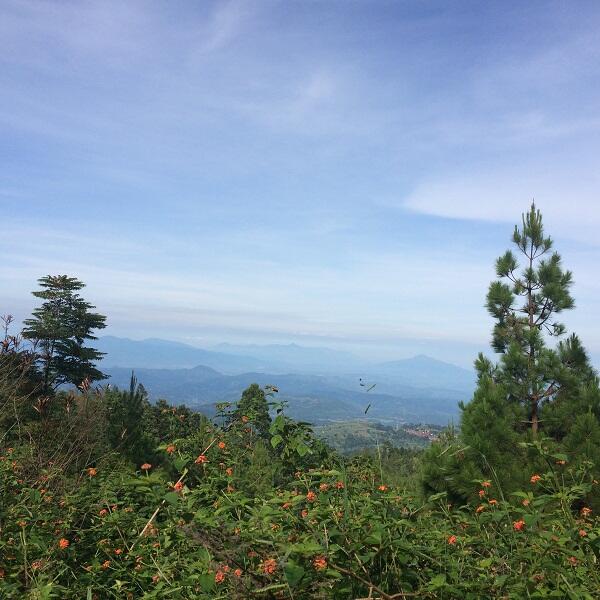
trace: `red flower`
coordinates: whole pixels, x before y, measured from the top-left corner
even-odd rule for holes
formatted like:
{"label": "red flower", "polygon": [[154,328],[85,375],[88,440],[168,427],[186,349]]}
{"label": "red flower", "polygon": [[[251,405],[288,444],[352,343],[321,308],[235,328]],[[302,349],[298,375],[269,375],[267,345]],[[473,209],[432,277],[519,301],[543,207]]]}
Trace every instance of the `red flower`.
{"label": "red flower", "polygon": [[312,562],[314,567],[317,571],[326,569],[328,564],[326,559],[324,556],[320,555],[320,556],[315,557]]}
{"label": "red flower", "polygon": [[219,584],[223,582],[225,579],[225,574],[223,571],[219,570],[215,575],[215,583]]}
{"label": "red flower", "polygon": [[378,490],[384,492],[388,490],[387,486],[382,484],[378,488]]}
{"label": "red flower", "polygon": [[315,501],[317,497],[316,493],[312,491],[309,491],[306,496],[306,500],[311,503]]}
{"label": "red flower", "polygon": [[592,509],[591,509],[588,507],[583,507],[580,511],[581,516],[585,518],[586,517],[587,517],[592,513]]}
{"label": "red flower", "polygon": [[238,568],[234,570],[234,573],[235,577],[240,578],[242,575],[242,569]]}
{"label": "red flower", "polygon": [[203,454],[200,454],[195,461],[196,464],[202,464],[207,462],[208,461],[207,457]]}
{"label": "red flower", "polygon": [[149,463],[143,463],[140,468],[145,471],[150,470],[152,467],[153,466]]}
{"label": "red flower", "polygon": [[513,523],[513,529],[516,531],[520,531],[524,529],[525,525],[525,521],[521,519],[514,522]]}
{"label": "red flower", "polygon": [[540,475],[536,474],[535,474],[531,476],[530,481],[533,484],[535,484],[542,479]]}
{"label": "red flower", "polygon": [[489,502],[490,505],[497,505],[498,503],[499,502],[495,499],[490,499]]}
{"label": "red flower", "polygon": [[225,442],[221,441],[218,444],[219,449],[224,450],[226,446]]}
{"label": "red flower", "polygon": [[329,484],[325,483],[321,483],[319,487],[320,490],[324,492],[329,490]]}
{"label": "red flower", "polygon": [[93,477],[97,475],[97,470],[94,468],[89,468],[87,472],[88,474],[88,476]]}
{"label": "red flower", "polygon": [[489,481],[483,481],[481,485],[482,485],[483,488],[487,488],[491,487],[491,482]]}
{"label": "red flower", "polygon": [[447,542],[449,545],[453,545],[456,544],[457,540],[457,536],[455,535],[451,535],[447,538]]}
{"label": "red flower", "polygon": [[179,481],[174,484],[173,489],[178,492],[182,491],[184,487],[184,485],[182,481]]}
{"label": "red flower", "polygon": [[486,492],[484,489],[480,489],[478,493],[480,498],[483,498],[481,497],[485,496]]}
{"label": "red flower", "polygon": [[176,449],[175,445],[171,444],[167,446],[165,450],[168,454],[170,454],[174,453]]}
{"label": "red flower", "polygon": [[342,481],[338,481],[337,483],[336,481],[335,487],[338,489],[344,489],[344,483]]}
{"label": "red flower", "polygon": [[582,529],[580,529],[579,532],[578,531],[580,537],[584,537],[588,535],[587,534],[586,530]]}
{"label": "red flower", "polygon": [[59,548],[62,549],[66,549],[70,544],[69,540],[65,539],[66,538],[61,538],[58,543]]}
{"label": "red flower", "polygon": [[271,558],[270,559],[266,559],[262,564],[262,569],[265,574],[273,574],[277,568],[277,563],[275,559]]}

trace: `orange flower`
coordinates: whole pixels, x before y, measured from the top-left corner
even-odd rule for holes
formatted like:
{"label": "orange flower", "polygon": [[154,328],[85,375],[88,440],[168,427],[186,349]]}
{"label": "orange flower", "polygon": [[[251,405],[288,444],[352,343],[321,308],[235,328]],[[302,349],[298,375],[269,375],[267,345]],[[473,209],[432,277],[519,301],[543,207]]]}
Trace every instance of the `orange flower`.
{"label": "orange flower", "polygon": [[122,554],[123,550],[119,548],[116,548],[114,551],[115,554],[118,555]]}
{"label": "orange flower", "polygon": [[489,502],[490,505],[497,505],[498,503],[499,502],[495,499],[490,499]]}
{"label": "orange flower", "polygon": [[489,481],[483,481],[481,485],[482,485],[483,488],[487,488],[491,487],[491,482]]}
{"label": "orange flower", "polygon": [[241,417],[241,420],[244,424],[248,422],[249,420],[249,418],[245,415]]}
{"label": "orange flower", "polygon": [[338,489],[344,489],[344,483],[342,481],[338,481],[337,483],[336,481],[335,487]]}
{"label": "orange flower", "polygon": [[387,486],[382,484],[378,488],[378,490],[384,492],[388,490]]}
{"label": "orange flower", "polygon": [[301,514],[302,518],[306,518],[308,515],[308,510],[304,509],[301,512]]}
{"label": "orange flower", "polygon": [[271,558],[269,558],[264,561],[262,565],[262,569],[263,573],[268,574],[273,574],[277,568],[277,563],[275,559]]}
{"label": "orange flower", "polygon": [[317,497],[316,493],[312,491],[309,491],[306,496],[306,500],[311,503],[315,501]]}
{"label": "orange flower", "polygon": [[58,543],[60,549],[66,549],[70,544],[69,540],[65,539],[66,538],[61,538]]}
{"label": "orange flower", "polygon": [[202,464],[207,462],[208,461],[207,457],[203,454],[201,454],[196,458],[195,463],[198,464]]}
{"label": "orange flower", "polygon": [[579,532],[578,531],[580,537],[586,537],[587,535],[587,534],[586,530],[582,529],[580,529]]}
{"label": "orange flower", "polygon": [[482,490],[479,490],[478,494],[481,499],[484,495],[485,497],[486,491],[484,489],[480,489]]}
{"label": "orange flower", "polygon": [[152,582],[156,584],[160,579],[160,575],[158,574],[156,574],[152,576]]}
{"label": "orange flower", "polygon": [[235,577],[240,578],[242,575],[242,569],[238,568],[237,567],[234,571],[234,573]]}
{"label": "orange flower", "polygon": [[514,522],[513,523],[513,529],[516,531],[522,531],[525,526],[525,521],[521,519]]}
{"label": "orange flower", "polygon": [[104,570],[108,569],[111,563],[110,564],[110,560],[106,560],[102,563],[101,568]]}
{"label": "orange flower", "polygon": [[175,445],[171,444],[167,446],[165,450],[168,454],[170,454],[174,453],[176,449]]}
{"label": "orange flower", "polygon": [[286,502],[282,505],[282,509],[288,509],[292,507],[292,504],[288,502]]}
{"label": "orange flower", "polygon": [[476,509],[475,513],[476,512],[478,514],[482,512],[485,508],[485,506],[483,505],[479,505]]}
{"label": "orange flower", "polygon": [[328,564],[326,559],[324,556],[320,555],[320,556],[315,557],[312,562],[314,567],[317,571],[326,569]]}
{"label": "orange flower", "polygon": [[526,498],[527,499],[523,499],[522,504],[524,506],[529,506],[530,502],[530,500]]}
{"label": "orange flower", "polygon": [[557,460],[556,463],[557,465],[561,465],[561,466],[566,464],[567,461],[565,460]]}
{"label": "orange flower", "polygon": [[456,544],[457,540],[457,536],[455,535],[451,535],[447,538],[447,542],[449,545],[453,545]]}
{"label": "orange flower", "polygon": [[233,468],[229,467],[225,470],[227,476],[232,476],[233,474]]}
{"label": "orange flower", "polygon": [[31,563],[32,570],[36,570],[42,567],[42,561],[40,560],[36,560]]}
{"label": "orange flower", "polygon": [[329,490],[329,484],[325,483],[321,483],[319,487],[320,490],[324,492]]}
{"label": "orange flower", "polygon": [[530,481],[533,484],[535,484],[542,479],[540,475],[536,474],[535,474],[531,476]]}
{"label": "orange flower", "polygon": [[173,489],[178,492],[182,491],[184,487],[184,485],[182,481],[179,481],[174,484]]}
{"label": "orange flower", "polygon": [[140,468],[145,471],[150,470],[152,467],[153,466],[149,463],[143,463]]}
{"label": "orange flower", "polygon": [[221,441],[218,444],[219,449],[224,450],[226,446],[225,442]]}
{"label": "orange flower", "polygon": [[106,509],[101,509],[99,512],[99,516],[102,517],[106,516],[108,514],[108,510]]}
{"label": "orange flower", "polygon": [[97,475],[97,470],[94,468],[89,468],[87,472],[89,477],[93,477]]}
{"label": "orange flower", "polygon": [[588,507],[583,507],[580,511],[581,516],[585,517],[584,518],[589,516],[592,512],[592,511],[593,510]]}
{"label": "orange flower", "polygon": [[219,584],[223,582],[225,579],[225,573],[222,571],[220,570],[219,569],[215,575],[215,583]]}
{"label": "orange flower", "polygon": [[26,521],[22,520],[17,521],[17,523],[20,527],[26,527],[27,524]]}
{"label": "orange flower", "polygon": [[569,563],[573,566],[576,566],[578,563],[578,561],[576,557],[572,556],[567,559]]}

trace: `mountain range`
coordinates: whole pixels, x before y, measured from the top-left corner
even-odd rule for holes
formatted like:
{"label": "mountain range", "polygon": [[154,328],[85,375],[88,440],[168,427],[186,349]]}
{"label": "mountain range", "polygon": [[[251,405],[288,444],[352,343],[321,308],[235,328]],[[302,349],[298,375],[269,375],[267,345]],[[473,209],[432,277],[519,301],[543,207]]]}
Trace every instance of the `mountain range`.
{"label": "mountain range", "polygon": [[362,419],[393,423],[422,422],[444,425],[458,417],[457,401],[470,400],[476,378],[472,371],[422,355],[407,359],[381,363],[367,363],[349,353],[326,348],[312,348],[296,345],[238,346],[223,344],[210,349],[202,349],[177,342],[155,339],[139,341],[107,336],[99,339],[95,346],[106,354],[101,367],[110,377],[109,383],[124,388],[128,385],[132,370],[154,400],[164,398],[174,403],[182,403],[208,414],[213,414],[217,402],[235,402],[246,387],[252,383],[276,385],[279,390],[277,401],[286,401],[290,416],[316,423]]}

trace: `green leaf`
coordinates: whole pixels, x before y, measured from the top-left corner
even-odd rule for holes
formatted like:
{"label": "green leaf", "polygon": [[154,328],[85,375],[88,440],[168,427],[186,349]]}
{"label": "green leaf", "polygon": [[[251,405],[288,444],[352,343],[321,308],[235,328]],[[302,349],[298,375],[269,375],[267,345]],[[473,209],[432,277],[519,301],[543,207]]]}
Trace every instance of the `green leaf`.
{"label": "green leaf", "polygon": [[297,564],[292,561],[288,561],[284,568],[284,572],[288,583],[291,587],[295,587],[300,581],[304,575],[305,569],[301,566]]}
{"label": "green leaf", "polygon": [[279,434],[277,434],[271,438],[271,444],[273,448],[275,448],[283,441],[283,437]]}

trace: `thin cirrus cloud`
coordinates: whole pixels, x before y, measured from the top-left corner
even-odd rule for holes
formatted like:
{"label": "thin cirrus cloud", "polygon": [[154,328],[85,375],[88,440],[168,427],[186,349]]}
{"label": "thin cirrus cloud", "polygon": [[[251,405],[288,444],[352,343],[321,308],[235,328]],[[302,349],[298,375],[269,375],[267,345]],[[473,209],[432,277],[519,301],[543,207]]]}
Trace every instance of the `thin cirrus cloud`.
{"label": "thin cirrus cloud", "polygon": [[578,308],[566,321],[585,331],[588,345],[600,350],[600,332],[593,317],[600,309],[596,282],[600,137],[600,45],[597,41],[600,8],[584,1],[571,11],[560,3],[534,2],[512,6],[464,2],[425,8],[421,3],[303,3],[226,1],[197,3],[119,2],[53,3],[9,0],[0,7],[0,199],[5,235],[0,238],[2,301],[13,311],[23,313],[32,305],[29,293],[36,278],[48,272],[70,272],[86,281],[94,302],[108,312],[113,333],[213,341],[314,340],[393,357],[395,344],[406,353],[415,339],[486,346],[491,325],[482,305],[495,258],[508,244],[512,227],[533,197],[543,210],[549,230],[575,275]]}

